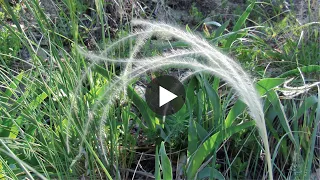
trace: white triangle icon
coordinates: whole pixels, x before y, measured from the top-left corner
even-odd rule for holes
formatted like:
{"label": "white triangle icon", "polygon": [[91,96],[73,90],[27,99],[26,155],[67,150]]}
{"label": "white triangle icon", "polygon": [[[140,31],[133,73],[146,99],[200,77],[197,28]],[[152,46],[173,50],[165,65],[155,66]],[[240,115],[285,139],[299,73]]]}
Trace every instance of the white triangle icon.
{"label": "white triangle icon", "polygon": [[169,102],[178,97],[178,96],[174,94],[166,89],[160,86],[159,87],[159,107],[160,107]]}

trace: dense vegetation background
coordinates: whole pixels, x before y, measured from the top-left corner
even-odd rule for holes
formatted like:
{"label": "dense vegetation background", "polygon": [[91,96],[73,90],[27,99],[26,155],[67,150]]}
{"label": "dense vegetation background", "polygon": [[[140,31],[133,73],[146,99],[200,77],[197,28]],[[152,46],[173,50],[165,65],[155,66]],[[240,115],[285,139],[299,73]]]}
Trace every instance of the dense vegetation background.
{"label": "dense vegetation background", "polygon": [[[28,0],[16,1],[0,0],[0,179],[211,179],[270,179],[270,171],[275,179],[320,179],[319,163],[320,79],[320,8],[318,0],[266,0],[262,1],[248,0],[227,0],[180,1],[164,0],[154,1],[98,0],[94,1],[80,0]],[[235,87],[225,79],[201,70],[217,68],[209,65],[194,70],[189,58],[199,63],[207,61],[195,47],[202,42],[218,49],[224,54],[208,50],[209,55],[220,55],[222,64],[228,55],[238,63],[237,68],[243,67],[250,75],[262,103],[264,123],[252,118],[252,113],[243,99]],[[166,117],[157,117],[147,106],[143,96],[146,82],[161,74],[171,74],[183,80],[187,93],[186,105],[176,114]],[[266,157],[267,153],[264,137],[268,140],[271,157]],[[152,23],[136,21],[136,26],[132,23],[134,19],[144,19]],[[262,132],[263,127],[267,130],[266,137]],[[272,165],[272,171],[267,167],[268,162]],[[132,59],[140,61],[130,63]],[[129,80],[123,79],[128,74]],[[173,27],[179,27],[183,32]]]}

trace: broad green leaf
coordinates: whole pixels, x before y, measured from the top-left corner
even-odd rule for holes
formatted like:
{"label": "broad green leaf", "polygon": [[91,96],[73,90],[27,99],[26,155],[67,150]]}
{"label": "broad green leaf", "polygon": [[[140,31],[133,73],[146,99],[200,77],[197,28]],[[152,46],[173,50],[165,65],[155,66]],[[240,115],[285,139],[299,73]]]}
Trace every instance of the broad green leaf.
{"label": "broad green leaf", "polygon": [[136,107],[137,107],[143,118],[146,122],[149,128],[153,131],[156,129],[156,124],[154,118],[149,114],[149,110],[147,105],[145,101],[135,92],[131,86],[128,86],[127,90],[128,96],[132,101]]}
{"label": "broad green leaf", "polygon": [[255,4],[256,3],[253,3],[251,4],[247,7],[245,11],[240,17],[235,25],[233,29],[233,32],[240,30],[243,25],[245,25],[245,23],[251,12]]}
{"label": "broad green leaf", "polygon": [[189,156],[194,153],[197,149],[199,142],[203,141],[208,136],[208,132],[198,123],[195,121],[190,119],[189,123],[188,134],[188,156]]}
{"label": "broad green leaf", "polygon": [[195,102],[196,97],[195,92],[197,83],[197,79],[196,78],[192,78],[189,82],[187,87],[186,94],[186,100],[188,104],[189,102],[189,107],[191,108],[194,106],[190,106]]}
{"label": "broad green leaf", "polygon": [[212,177],[219,180],[223,180],[225,179],[223,175],[217,170],[211,167],[207,167],[205,168],[198,173],[197,179],[201,179],[208,178]]}
{"label": "broad green leaf", "polygon": [[318,130],[320,119],[320,88],[318,85],[318,99],[316,111],[316,115],[315,113],[316,118],[314,123],[314,127],[312,133],[312,135],[310,141],[311,141],[310,146],[308,150],[307,157],[306,156],[306,161],[304,169],[305,179],[310,179],[310,172],[312,172],[312,166],[314,163],[314,154],[315,146],[317,139]]}
{"label": "broad green leaf", "polygon": [[188,152],[187,150],[188,156],[189,156],[195,152],[197,148],[198,143],[197,132],[195,122],[191,117],[189,121],[188,134]]}
{"label": "broad green leaf", "polygon": [[233,126],[226,129],[218,132],[214,134],[203,143],[199,146],[195,153],[190,157],[189,156],[189,161],[187,167],[187,178],[192,180],[195,176],[199,168],[210,153],[219,146],[220,146],[223,141],[224,140],[228,138],[232,135],[238,132],[251,126],[255,125],[255,121],[249,121],[236,126]]}
{"label": "broad green leaf", "polygon": [[227,128],[231,126],[234,121],[239,115],[243,113],[243,112],[246,108],[247,107],[245,103],[244,104],[241,100],[237,100],[237,101],[229,112],[226,119],[225,120],[225,127]]}
{"label": "broad green leaf", "polygon": [[198,123],[194,121],[195,122],[196,130],[198,136],[200,141],[202,141],[208,136],[208,132]]}
{"label": "broad green leaf", "polygon": [[[13,138],[13,139],[17,137],[19,130],[18,126],[20,127],[25,119],[23,114],[22,114],[15,120],[15,124],[12,126],[10,131],[9,138]],[[33,111],[48,97],[46,93],[44,92],[42,93],[36,97],[33,101],[29,103],[28,110],[32,112]],[[32,128],[28,130],[30,132],[25,132],[32,134],[35,130],[35,128]]]}
{"label": "broad green leaf", "polygon": [[108,81],[109,80],[112,78],[112,73],[111,73],[104,68],[98,65],[94,65],[93,67],[93,71],[98,73],[105,77]]}
{"label": "broad green leaf", "polygon": [[293,141],[291,142],[295,143],[293,135],[291,129],[289,125],[288,120],[284,111],[283,106],[280,101],[278,96],[274,90],[271,90],[267,92],[267,97],[269,101],[270,101],[276,112],[278,117],[279,117],[280,123],[285,131],[287,134],[288,132],[289,138]]}
{"label": "broad green leaf", "polygon": [[215,35],[213,39],[214,39],[222,35],[226,28],[229,24],[230,22],[230,20],[227,20],[224,24],[219,27],[215,32]]}
{"label": "broad green leaf", "polygon": [[165,149],[164,142],[161,142],[160,153],[159,151],[161,161],[161,165],[163,174],[163,179],[168,180],[166,179],[170,180],[173,179],[172,172],[172,168],[170,160],[167,155]]}
{"label": "broad green leaf", "polygon": [[217,93],[218,91],[220,82],[220,78],[216,77],[215,76],[213,83],[213,88]]}
{"label": "broad green leaf", "polygon": [[282,142],[280,142],[280,139],[279,134],[275,128],[274,127],[272,123],[273,123],[273,121],[277,115],[277,111],[275,110],[273,106],[270,106],[265,114],[265,122],[268,129],[271,133],[274,138],[279,142],[281,143],[281,150],[282,154],[286,156],[288,153],[288,147]]}
{"label": "broad green leaf", "polygon": [[205,78],[203,78],[205,89],[206,89],[206,93],[212,105],[214,111],[213,112],[213,122],[217,125],[220,119],[221,107],[220,96],[219,98],[218,94],[212,87]]}
{"label": "broad green leaf", "polygon": [[[24,75],[24,72],[22,72],[16,76],[10,84],[8,88],[6,89],[5,93],[4,93],[7,98],[11,98],[12,95],[19,85]],[[6,102],[8,102],[7,100]]]}
{"label": "broad green leaf", "polygon": [[273,106],[269,107],[265,113],[265,121],[268,128],[276,139],[279,140],[280,138],[279,139],[278,133],[274,128],[272,124],[274,119],[276,118],[277,114],[277,112],[275,111]]}
{"label": "broad green leaf", "polygon": [[35,110],[48,96],[45,92],[43,92],[35,98],[29,105],[30,110]]}
{"label": "broad green leaf", "polygon": [[257,90],[261,97],[263,95],[271,89],[272,89],[284,83],[285,81],[285,79],[283,78],[264,78],[266,79],[261,79],[261,80],[257,82],[256,87]]}
{"label": "broad green leaf", "polygon": [[202,116],[204,105],[203,107],[204,101],[204,97],[203,93],[204,94],[202,89],[200,88],[196,96],[197,96],[197,102],[195,106],[194,104],[194,110],[196,114],[197,118],[197,121],[201,124],[203,122],[203,118]]}

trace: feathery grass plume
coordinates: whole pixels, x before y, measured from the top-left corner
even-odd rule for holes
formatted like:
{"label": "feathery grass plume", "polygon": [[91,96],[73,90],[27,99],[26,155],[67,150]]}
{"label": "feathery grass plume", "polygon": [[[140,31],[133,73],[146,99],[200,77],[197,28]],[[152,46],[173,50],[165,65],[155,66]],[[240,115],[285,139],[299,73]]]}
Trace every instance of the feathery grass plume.
{"label": "feathery grass plume", "polygon": [[[239,64],[213,47],[205,40],[193,34],[184,32],[184,31],[170,25],[164,23],[144,21],[145,20],[133,20],[131,24],[148,29],[145,32],[141,31],[132,34],[128,37],[120,40],[111,45],[103,54],[97,55],[87,52],[85,52],[79,48],[80,53],[93,61],[91,67],[97,62],[102,61],[123,63],[130,64],[130,65],[126,67],[124,72],[110,83],[99,100],[94,106],[93,110],[101,105],[106,109],[101,117],[100,142],[104,143],[104,128],[102,128],[107,119],[107,114],[113,102],[118,96],[121,91],[126,88],[127,84],[136,78],[144,74],[146,71],[153,70],[164,67],[178,67],[189,68],[195,71],[195,72],[204,71],[219,77],[228,83],[239,95],[241,99],[248,107],[250,115],[255,121],[264,145],[269,175],[270,180],[273,178],[272,169],[269,146],[262,105],[260,101],[260,98],[249,75],[245,72]],[[158,56],[145,58],[136,58],[136,53],[139,52],[146,39],[151,37],[153,35],[157,35],[158,38],[173,38],[181,40],[188,44],[191,47],[188,49],[173,51]],[[132,53],[128,59],[116,59],[108,58],[106,55],[115,45],[132,37],[141,38],[133,48]],[[105,159],[107,161],[106,153],[103,144],[101,144],[102,151]]]}

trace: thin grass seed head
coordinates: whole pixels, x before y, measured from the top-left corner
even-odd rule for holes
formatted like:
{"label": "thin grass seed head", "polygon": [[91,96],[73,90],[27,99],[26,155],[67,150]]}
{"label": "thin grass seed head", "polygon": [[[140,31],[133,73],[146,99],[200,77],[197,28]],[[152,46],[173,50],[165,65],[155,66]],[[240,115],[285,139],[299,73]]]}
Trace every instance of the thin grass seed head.
{"label": "thin grass seed head", "polygon": [[[142,30],[137,34],[128,35],[130,38],[125,38],[114,43],[101,55],[97,55],[80,50],[79,52],[93,61],[91,67],[97,62],[101,61],[110,62],[117,62],[124,63],[127,65],[123,73],[109,84],[102,97],[109,97],[106,99],[100,99],[94,106],[93,111],[101,105],[106,109],[100,119],[101,126],[100,137],[100,142],[104,143],[104,130],[103,126],[107,119],[107,114],[114,101],[121,91],[126,88],[129,83],[138,77],[145,74],[148,71],[171,66],[187,68],[193,69],[195,72],[204,71],[219,77],[228,83],[230,87],[234,88],[242,100],[248,107],[250,115],[255,121],[264,144],[269,172],[269,178],[272,179],[272,169],[268,142],[263,110],[260,98],[249,75],[245,72],[239,64],[213,47],[205,40],[193,34],[185,32],[177,28],[167,24],[140,20],[133,20],[131,24],[146,28],[147,30],[144,35]],[[161,36],[157,37],[172,37],[184,41],[191,47],[189,50],[175,51],[157,56],[148,58],[137,58],[136,55],[141,49],[148,38],[161,31]],[[105,56],[109,52],[119,43],[131,38],[133,37],[141,37],[137,44],[133,46],[133,52],[129,59],[113,59]],[[106,152],[103,150],[104,157],[107,161]],[[102,143],[100,147],[105,147]]]}

